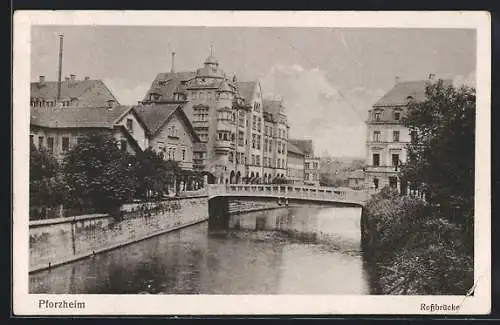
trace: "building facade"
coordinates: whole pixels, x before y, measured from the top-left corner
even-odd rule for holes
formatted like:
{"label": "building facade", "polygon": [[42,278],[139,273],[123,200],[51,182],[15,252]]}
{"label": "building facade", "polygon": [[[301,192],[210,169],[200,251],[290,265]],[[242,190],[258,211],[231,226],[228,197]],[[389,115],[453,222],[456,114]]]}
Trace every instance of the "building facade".
{"label": "building facade", "polygon": [[66,153],[78,144],[82,137],[84,137],[94,132],[101,132],[113,135],[122,150],[134,155],[141,150],[140,146],[124,127],[116,123],[123,115],[127,114],[131,111],[131,107],[121,106],[116,106],[110,109],[106,108],[69,108],[58,109],[42,107],[32,107],[30,119],[30,140],[38,149],[43,148],[55,157],[58,161],[62,161]]}
{"label": "building facade", "polygon": [[216,183],[269,183],[278,175],[285,177],[286,171],[286,150],[282,144],[288,133],[288,127],[284,108],[282,103],[265,106],[259,81],[239,82],[235,76],[230,77],[223,71],[215,57],[211,54],[204,62],[202,67],[194,71],[176,72],[173,64],[170,72],[158,74],[141,102],[154,108],[154,105],[180,103],[201,142],[193,147],[193,162],[195,170],[209,172],[214,178]]}
{"label": "building facade", "polygon": [[[400,81],[397,78],[395,85],[377,102],[373,106],[369,112],[369,116],[366,122],[367,130],[366,150],[367,154],[367,166],[365,170],[365,188],[369,189],[372,193],[377,192],[386,186],[394,188],[401,192],[405,192],[407,188],[406,182],[399,177],[399,166],[407,160],[407,146],[411,141],[410,133],[408,128],[404,126],[402,120],[406,114],[409,101],[413,100],[420,101],[425,99],[425,86],[432,80],[409,81]],[[451,84],[451,80],[445,80],[445,84]]]}
{"label": "building facade", "polygon": [[287,179],[290,184],[303,185],[305,177],[304,169],[305,161],[305,154],[296,146],[292,143],[288,141],[287,148]]}
{"label": "building facade", "polygon": [[314,149],[312,140],[306,140],[292,139],[289,141],[299,148],[303,152],[305,156],[304,169],[304,184],[312,186],[320,186],[320,158],[314,155]]}

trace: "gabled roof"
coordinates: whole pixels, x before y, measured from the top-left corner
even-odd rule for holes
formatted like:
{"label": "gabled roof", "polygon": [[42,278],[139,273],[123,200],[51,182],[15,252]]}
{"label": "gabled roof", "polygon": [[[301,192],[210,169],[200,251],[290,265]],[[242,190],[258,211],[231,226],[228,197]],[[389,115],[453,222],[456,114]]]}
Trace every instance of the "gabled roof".
{"label": "gabled roof", "polygon": [[151,136],[157,133],[165,123],[167,123],[174,114],[178,114],[179,118],[184,122],[188,129],[188,131],[195,141],[193,142],[200,142],[199,138],[194,130],[192,125],[182,109],[182,104],[174,103],[161,103],[163,104],[141,105],[135,106],[134,109],[138,117],[146,128],[146,132]]}
{"label": "gabled roof", "polygon": [[114,129],[119,130],[126,138],[129,144],[131,145],[135,152],[141,152],[142,150],[141,148],[134,137],[130,134],[124,125],[114,125]]}
{"label": "gabled roof", "polygon": [[115,106],[111,108],[99,107],[70,107],[66,108],[44,107],[31,107],[30,124],[43,127],[54,128],[113,128],[113,127],[117,120],[132,108],[131,106]]}
{"label": "gabled roof", "polygon": [[264,112],[267,112],[273,115],[274,116],[278,115],[280,113],[280,109],[282,105],[282,100],[271,100],[267,99],[262,101],[263,109]]}
{"label": "gabled roof", "polygon": [[301,155],[305,155],[303,151],[292,142],[288,141],[287,147],[287,151],[289,152],[293,152],[293,153]]}
{"label": "gabled roof", "polygon": [[311,140],[305,140],[293,139],[289,139],[289,143],[291,143],[298,147],[303,153],[307,155],[307,154],[312,155],[314,154],[313,147],[313,141]]}
{"label": "gabled roof", "polygon": [[348,178],[355,179],[364,179],[364,171],[361,169],[360,169],[353,171],[348,177]]}
{"label": "gabled roof", "polygon": [[[426,99],[425,90],[427,83],[428,85],[429,80],[421,80],[419,81],[402,81],[395,84],[393,88],[386,93],[382,98],[373,105],[374,107],[385,106],[403,106],[407,105],[409,98],[418,101],[422,101]],[[442,81],[446,87],[447,86],[452,85],[452,80],[448,79]]]}
{"label": "gabled roof", "polygon": [[257,81],[247,81],[243,82],[237,81],[236,83],[239,93],[244,100],[248,103],[250,103],[253,97],[253,94],[255,89],[257,85]]}
{"label": "gabled roof", "polygon": [[[69,99],[76,98],[78,101],[76,105],[82,107],[103,107],[107,105],[108,101],[115,101],[118,105],[118,101],[102,80],[66,80],[61,82],[61,99]],[[30,89],[30,97],[47,100],[56,100],[57,96],[58,84],[56,81],[46,81],[42,83],[38,82],[32,82]]]}
{"label": "gabled roof", "polygon": [[196,76],[196,72],[190,71],[184,72],[176,72],[158,73],[151,85],[150,88],[145,95],[143,100],[145,101],[149,100],[149,97],[153,92],[161,96],[162,100],[172,100],[175,92],[180,92],[184,90],[182,83],[182,81],[188,81]]}

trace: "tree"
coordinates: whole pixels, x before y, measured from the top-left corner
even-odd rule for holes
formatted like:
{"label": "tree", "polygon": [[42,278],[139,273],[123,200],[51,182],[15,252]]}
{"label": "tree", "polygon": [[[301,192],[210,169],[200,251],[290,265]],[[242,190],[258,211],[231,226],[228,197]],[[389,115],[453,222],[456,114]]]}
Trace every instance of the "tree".
{"label": "tree", "polygon": [[65,178],[68,185],[70,194],[73,199],[73,204],[89,208],[93,208],[105,212],[110,212],[116,209],[123,203],[132,198],[135,193],[137,180],[136,171],[136,159],[125,152],[120,151],[116,142],[112,135],[101,133],[92,133],[82,139],[77,146],[68,152],[64,160],[64,168]]}
{"label": "tree", "polygon": [[[418,102],[413,100],[409,103],[407,116],[403,120],[412,135],[411,143],[408,147],[408,161],[401,169],[403,178],[413,183],[424,184],[428,195],[428,200],[435,205],[439,205],[442,212],[448,215],[455,215],[456,222],[465,223],[472,217],[474,204],[475,140],[475,105],[476,97],[474,88],[463,86],[459,88],[444,85],[443,80],[427,85],[425,92],[426,96],[425,100]],[[461,212],[457,214],[457,207]]]}
{"label": "tree", "polygon": [[138,195],[144,198],[154,197],[159,198],[163,196],[163,194],[168,193],[168,186],[174,183],[174,176],[179,174],[180,169],[176,161],[165,161],[162,155],[157,153],[150,148],[149,148],[137,155],[137,167],[136,171],[137,175],[137,191]]}
{"label": "tree", "polygon": [[30,143],[30,206],[42,206],[51,207],[64,203],[66,189],[63,177],[60,172],[60,167],[56,159],[48,152],[44,148],[37,149],[33,143]]}

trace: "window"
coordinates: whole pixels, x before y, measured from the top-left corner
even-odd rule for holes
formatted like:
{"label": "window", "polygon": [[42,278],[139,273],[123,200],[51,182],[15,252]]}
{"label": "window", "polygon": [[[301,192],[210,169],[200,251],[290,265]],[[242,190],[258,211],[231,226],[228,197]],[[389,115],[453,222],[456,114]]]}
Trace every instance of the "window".
{"label": "window", "polygon": [[253,153],[251,156],[251,164],[254,165],[255,165],[255,156]]}
{"label": "window", "polygon": [[268,149],[270,149],[267,151],[272,152],[272,139],[269,139],[269,144],[267,145],[269,145]]}
{"label": "window", "polygon": [[373,181],[375,189],[378,189],[379,187],[379,180],[378,178],[374,178]]}
{"label": "window", "polygon": [[38,139],[38,147],[40,150],[43,146],[43,142],[44,138],[43,136],[39,136]]}
{"label": "window", "polygon": [[267,147],[268,149],[268,140],[266,139],[264,139],[263,150],[265,152],[266,152],[268,151]]}
{"label": "window", "polygon": [[122,152],[126,152],[127,150],[127,141],[125,140],[120,140],[120,148]]}
{"label": "window", "polygon": [[389,186],[392,188],[397,188],[397,177],[391,176],[389,178]]}
{"label": "window", "polygon": [[380,137],[381,133],[380,131],[374,131],[373,136],[373,140],[374,142],[378,142],[380,141]]}
{"label": "window", "polygon": [[244,147],[244,133],[243,131],[239,131],[238,134],[238,146],[242,147],[243,145]]}
{"label": "window", "polygon": [[169,127],[167,133],[168,137],[178,138],[178,132],[177,128],[173,125]]}
{"label": "window", "polygon": [[279,142],[277,142],[277,149],[278,153],[281,153],[281,143]]}
{"label": "window", "polygon": [[126,123],[126,127],[128,131],[132,134],[133,134],[133,120],[131,118],[127,118]]}
{"label": "window", "polygon": [[373,154],[372,159],[373,157],[373,166],[380,166],[380,154]]}
{"label": "window", "polygon": [[392,165],[396,167],[399,165],[399,154],[392,154]]}
{"label": "window", "polygon": [[316,163],[313,163],[313,169],[317,169],[318,167],[318,163],[314,162]]}
{"label": "window", "polygon": [[280,168],[280,159],[277,159],[277,168]]}
{"label": "window", "polygon": [[255,149],[256,143],[256,135],[254,134],[252,134],[252,148]]}
{"label": "window", "polygon": [[305,169],[310,169],[310,163],[308,162],[309,163],[305,163],[304,167],[305,165]]}
{"label": "window", "polygon": [[231,162],[232,164],[233,160],[233,152],[230,152],[228,158],[229,162]]}
{"label": "window", "polygon": [[393,131],[393,142],[399,142],[400,134],[400,132],[398,131]]}
{"label": "window", "polygon": [[69,137],[63,137],[62,140],[62,151],[64,152],[69,150]]}
{"label": "window", "polygon": [[186,151],[184,148],[182,151],[182,160],[185,161],[186,157]]}
{"label": "window", "polygon": [[256,165],[259,166],[261,165],[260,156],[261,155],[256,155]]}
{"label": "window", "polygon": [[256,116],[252,116],[252,129],[255,130],[256,130],[256,120],[257,122]]}
{"label": "window", "polygon": [[380,112],[376,112],[375,111],[374,116],[375,121],[380,121],[381,119],[381,114]]}
{"label": "window", "polygon": [[394,119],[397,121],[399,121],[401,116],[401,113],[399,112],[395,112],[394,115]]}
{"label": "window", "polygon": [[260,150],[261,148],[261,136],[259,135],[257,135],[257,150]]}
{"label": "window", "polygon": [[54,138],[52,137],[48,137],[47,140],[47,147],[49,152],[52,153],[54,152]]}
{"label": "window", "polygon": [[261,132],[262,130],[262,121],[261,117],[258,117],[258,131]]}

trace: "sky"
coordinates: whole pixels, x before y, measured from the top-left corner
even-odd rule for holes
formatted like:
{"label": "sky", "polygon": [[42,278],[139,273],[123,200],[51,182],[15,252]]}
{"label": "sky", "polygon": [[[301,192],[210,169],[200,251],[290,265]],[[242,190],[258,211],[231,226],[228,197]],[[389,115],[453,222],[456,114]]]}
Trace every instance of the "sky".
{"label": "sky", "polygon": [[376,101],[393,87],[396,76],[403,80],[424,80],[431,72],[438,78],[451,78],[457,86],[463,84],[475,87],[476,53],[476,32],[470,29],[367,29],[301,28],[219,27],[72,26],[37,26],[32,28],[31,51],[31,81],[37,81],[40,74],[46,76],[46,80],[57,80],[59,33],[64,33],[63,75],[76,74],[78,80],[88,76],[92,79],[102,79],[122,104],[133,104],[142,99],[157,73],[171,71],[171,50],[176,52],[175,71],[192,71],[202,66],[212,47],[222,69],[230,76],[236,75],[239,81],[260,80],[264,98],[283,98],[290,126],[290,137],[312,139],[316,154],[338,157],[365,157],[365,149],[367,112]]}

